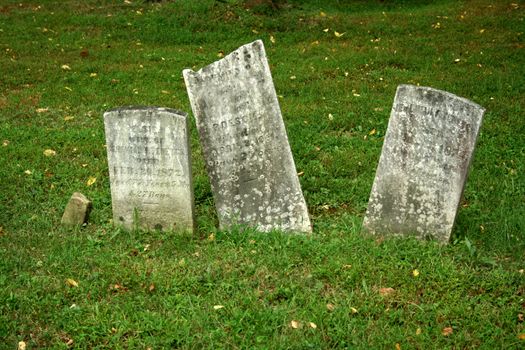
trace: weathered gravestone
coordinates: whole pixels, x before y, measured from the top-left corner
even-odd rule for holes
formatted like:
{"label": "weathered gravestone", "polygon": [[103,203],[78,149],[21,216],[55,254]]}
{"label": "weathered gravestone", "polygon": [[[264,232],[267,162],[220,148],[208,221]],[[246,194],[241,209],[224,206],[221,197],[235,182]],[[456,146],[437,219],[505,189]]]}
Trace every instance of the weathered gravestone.
{"label": "weathered gravestone", "polygon": [[166,108],[148,107],[125,107],[108,111],[104,115],[114,223],[128,229],[139,227],[146,229],[177,230],[194,230],[194,211],[187,115],[182,112]]}
{"label": "weathered gravestone", "polygon": [[196,72],[185,69],[183,73],[193,112],[195,116],[220,223],[221,228],[228,228],[235,224],[243,224],[254,227],[262,231],[277,229],[294,232],[312,232],[306,204],[301,189],[262,41],[259,40],[241,47],[224,58]]}
{"label": "weathered gravestone", "polygon": [[365,231],[387,235],[414,235],[419,238],[434,238],[444,243],[448,242],[455,219],[483,115],[485,110],[475,103],[446,92],[427,87],[419,87],[408,85],[400,85],[397,90],[380,159],[363,225]]}

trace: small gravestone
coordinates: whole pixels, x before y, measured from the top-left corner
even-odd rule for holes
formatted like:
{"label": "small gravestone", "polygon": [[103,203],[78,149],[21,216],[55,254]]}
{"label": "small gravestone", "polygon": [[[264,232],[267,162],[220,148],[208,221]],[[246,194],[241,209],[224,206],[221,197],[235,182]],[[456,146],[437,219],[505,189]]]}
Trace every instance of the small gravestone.
{"label": "small gravestone", "polygon": [[466,99],[458,97],[450,93],[427,87],[419,87],[408,85],[400,85],[397,90],[380,159],[363,225],[364,230],[373,233],[385,235],[414,235],[419,238],[433,238],[444,243],[448,242],[459,205],[484,111],[482,107]]}
{"label": "small gravestone", "polygon": [[241,47],[224,58],[196,72],[185,69],[183,73],[192,109],[195,116],[220,223],[221,228],[227,228],[237,224],[244,224],[265,231],[276,229],[294,232],[312,232],[306,204],[301,189],[266,56],[262,41],[259,40]]}
{"label": "small gravestone", "polygon": [[87,223],[92,206],[92,202],[81,193],[75,192],[70,199],[64,211],[61,221],[62,224],[68,226],[73,226],[82,225]]}
{"label": "small gravestone", "polygon": [[128,229],[136,228],[168,230],[183,230],[194,231],[194,212],[187,115],[182,112],[166,108],[148,107],[125,107],[108,111],[104,115],[114,223]]}

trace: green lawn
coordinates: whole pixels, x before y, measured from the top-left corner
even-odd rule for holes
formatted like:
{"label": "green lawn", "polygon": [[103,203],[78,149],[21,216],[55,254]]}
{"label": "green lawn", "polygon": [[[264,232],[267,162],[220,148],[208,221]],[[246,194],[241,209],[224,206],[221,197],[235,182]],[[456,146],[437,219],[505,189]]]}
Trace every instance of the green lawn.
{"label": "green lawn", "polygon": [[[263,4],[246,9],[239,0],[111,1],[40,1],[0,0],[0,349],[16,349],[20,341],[30,349],[99,349],[243,348],[280,349],[335,348],[436,349],[451,348],[516,349],[525,347],[525,17],[524,0],[501,1],[345,0],[287,0],[278,11]],[[198,230],[194,233],[127,232],[113,228],[102,113],[122,105],[157,105],[191,112],[181,72],[186,68],[199,69],[240,46],[257,39],[264,41],[296,165],[314,226],[312,236],[218,231],[213,201],[192,116],[191,142]],[[412,240],[374,240],[359,234],[397,85],[406,83],[434,87],[472,100],[487,109],[450,246]],[[94,209],[87,227],[70,231],[60,226],[62,212],[71,194],[78,190],[93,200]],[[47,157],[44,150],[57,152]]]}

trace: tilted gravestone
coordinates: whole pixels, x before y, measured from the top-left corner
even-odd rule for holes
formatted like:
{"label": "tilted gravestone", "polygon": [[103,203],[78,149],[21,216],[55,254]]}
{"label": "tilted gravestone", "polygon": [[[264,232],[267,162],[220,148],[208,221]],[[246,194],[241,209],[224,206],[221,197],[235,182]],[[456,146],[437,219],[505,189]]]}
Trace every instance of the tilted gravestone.
{"label": "tilted gravestone", "polygon": [[220,223],[221,228],[227,228],[237,224],[244,224],[265,231],[276,229],[294,232],[312,232],[306,204],[301,189],[262,41],[259,40],[243,46],[220,60],[198,71],[186,70],[183,73],[192,109],[195,116]]}
{"label": "tilted gravestone", "polygon": [[363,229],[368,232],[385,235],[414,235],[419,238],[432,238],[445,243],[449,240],[462,194],[482,118],[485,110],[477,104],[449,93],[431,88],[401,85],[397,90],[379,163],[370,197],[367,211],[363,224]]}
{"label": "tilted gravestone", "polygon": [[108,111],[104,115],[114,223],[128,229],[139,227],[144,229],[183,230],[194,231],[194,210],[187,115],[182,112],[166,108],[148,107],[124,107]]}

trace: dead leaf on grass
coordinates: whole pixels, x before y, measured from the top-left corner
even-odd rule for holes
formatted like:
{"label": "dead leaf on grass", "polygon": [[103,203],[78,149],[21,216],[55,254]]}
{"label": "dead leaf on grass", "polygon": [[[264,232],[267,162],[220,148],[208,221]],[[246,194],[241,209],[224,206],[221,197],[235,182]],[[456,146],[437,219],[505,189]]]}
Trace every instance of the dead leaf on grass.
{"label": "dead leaf on grass", "polygon": [[77,287],[79,286],[78,282],[73,279],[69,278],[67,279],[66,280],[66,284],[71,287]]}
{"label": "dead leaf on grass", "polygon": [[294,329],[298,329],[302,327],[301,322],[294,320],[293,319],[290,323],[290,326]]}
{"label": "dead leaf on grass", "polygon": [[379,294],[382,296],[388,296],[393,294],[394,292],[395,294],[395,289],[388,287],[386,288],[380,288],[379,290]]}
{"label": "dead leaf on grass", "polygon": [[332,311],[336,310],[335,309],[335,305],[334,305],[330,303],[326,304],[326,306],[327,310]]}
{"label": "dead leaf on grass", "polygon": [[453,328],[451,327],[445,327],[442,331],[442,335],[444,336],[448,336],[452,334],[453,332]]}

